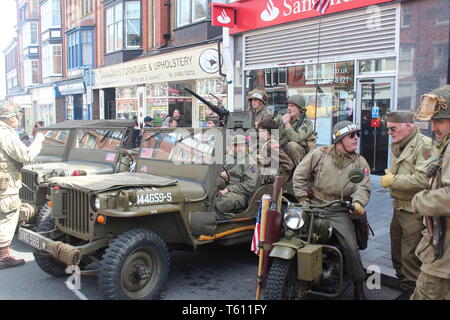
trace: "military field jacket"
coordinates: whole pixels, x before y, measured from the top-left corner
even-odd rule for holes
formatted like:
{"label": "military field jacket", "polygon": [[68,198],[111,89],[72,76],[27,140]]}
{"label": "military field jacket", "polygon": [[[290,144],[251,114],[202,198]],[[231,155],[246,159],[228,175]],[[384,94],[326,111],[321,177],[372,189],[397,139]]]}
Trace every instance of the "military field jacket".
{"label": "military field jacket", "polygon": [[442,216],[447,217],[447,228],[444,243],[444,253],[442,258],[438,259],[434,259],[434,248],[429,244],[427,228],[422,233],[424,235],[416,249],[416,254],[422,262],[421,270],[426,273],[438,277],[450,279],[450,147],[448,142],[445,150],[442,155],[443,161],[441,168],[433,180],[430,190],[424,190],[416,194],[412,201],[412,206],[415,212],[423,216]]}
{"label": "military field jacket", "polygon": [[[362,182],[358,184],[348,183],[343,192],[344,197],[352,197],[353,201],[359,202],[363,207],[368,204],[370,196],[370,170],[367,161],[360,155],[356,153],[348,158],[342,168],[338,168],[333,158],[333,153],[332,148],[336,147],[334,146],[328,148],[324,147],[317,148],[313,151],[307,154],[294,171],[293,178],[293,182],[294,192],[297,198],[301,200],[307,198],[308,186],[311,182],[313,186],[314,200],[319,203],[323,203],[323,200],[329,201],[340,199],[341,191],[348,180],[348,173],[354,168],[361,168],[364,172],[365,176]],[[317,198],[318,194],[326,195],[327,200],[322,197]]]}
{"label": "military field jacket", "polygon": [[229,180],[227,188],[230,192],[234,192],[248,197],[255,192],[260,180],[259,179],[259,172],[257,166],[253,164],[225,164],[224,167],[227,172],[229,176]]}
{"label": "military field jacket", "polygon": [[257,161],[259,169],[264,181],[268,181],[278,175],[282,177],[287,181],[290,177],[292,171],[294,167],[294,164],[287,154],[282,150],[277,142],[273,140],[267,140],[260,148],[259,153],[257,157]]}
{"label": "military field jacket", "polygon": [[[428,186],[428,179],[426,176],[426,165],[432,160],[437,158],[439,154],[436,148],[434,148],[432,139],[422,134],[417,130],[412,139],[405,147],[398,158],[393,157],[391,168],[391,172],[395,175],[390,191],[391,197],[398,200],[411,200],[416,193],[427,188]],[[394,200],[394,208],[399,210],[401,209],[409,212],[413,212],[411,205],[401,201],[399,203]]]}
{"label": "military field jacket", "polygon": [[294,120],[290,121],[291,128],[285,128],[284,126],[282,117],[278,116],[275,120],[277,124],[279,131],[280,145],[285,146],[289,142],[295,142],[300,144],[310,138],[313,131],[313,124],[310,119],[306,116],[303,122],[296,131],[295,128],[300,120]]}
{"label": "military field jacket", "polygon": [[266,107],[262,107],[262,108],[256,111],[255,112],[252,108],[252,123],[253,127],[256,127],[256,123],[261,121],[267,118],[272,118],[273,116],[272,112],[268,109]]}
{"label": "military field jacket", "polygon": [[0,121],[0,160],[1,174],[5,176],[3,178],[9,178],[9,184],[6,190],[0,190],[0,197],[7,195],[13,195],[18,194],[22,184],[20,173],[20,169],[17,169],[15,164],[11,159],[21,163],[32,161],[40,152],[42,147],[42,143],[33,143],[28,147],[23,144],[19,136],[15,130],[2,121]]}

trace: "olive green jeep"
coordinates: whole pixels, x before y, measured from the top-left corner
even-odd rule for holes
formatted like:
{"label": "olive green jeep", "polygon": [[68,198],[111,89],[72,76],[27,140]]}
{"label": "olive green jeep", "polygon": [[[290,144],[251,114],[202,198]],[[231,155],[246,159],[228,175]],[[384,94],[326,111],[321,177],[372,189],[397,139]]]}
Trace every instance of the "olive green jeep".
{"label": "olive green jeep", "polygon": [[52,216],[47,218],[38,233],[23,228],[19,229],[19,239],[36,248],[34,252],[35,260],[41,269],[54,276],[67,276],[64,269],[69,265],[79,265],[82,275],[93,271],[82,269],[87,265],[97,264],[99,290],[106,299],[152,299],[157,297],[165,284],[169,271],[170,259],[169,250],[180,249],[193,249],[213,242],[223,245],[229,245],[251,241],[255,226],[255,219],[263,193],[272,193],[272,184],[259,185],[249,200],[246,209],[227,220],[217,220],[213,209],[214,199],[217,193],[216,180],[222,170],[226,147],[225,128],[203,129],[171,129],[151,128],[144,131],[135,172],[124,172],[110,175],[94,176],[58,177],[50,179],[53,208]]}
{"label": "olive green jeep", "polygon": [[41,152],[32,163],[27,164],[21,169],[22,185],[19,194],[21,201],[30,205],[34,208],[33,212],[38,214],[34,217],[20,217],[20,224],[29,228],[39,224],[51,211],[51,203],[47,203],[50,192],[48,185],[49,179],[54,176],[91,175],[107,174],[125,171],[129,171],[132,160],[129,153],[124,150],[133,148],[133,128],[134,122],[130,120],[69,120],[38,130],[44,134],[45,138]]}

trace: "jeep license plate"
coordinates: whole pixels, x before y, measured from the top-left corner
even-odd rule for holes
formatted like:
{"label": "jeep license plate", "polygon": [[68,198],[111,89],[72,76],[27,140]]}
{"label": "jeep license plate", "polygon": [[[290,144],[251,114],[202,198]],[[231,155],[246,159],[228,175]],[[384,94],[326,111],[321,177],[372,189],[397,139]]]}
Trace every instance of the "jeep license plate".
{"label": "jeep license plate", "polygon": [[21,228],[20,227],[18,234],[18,239],[37,249],[41,249],[39,237],[31,233],[30,234],[28,230]]}

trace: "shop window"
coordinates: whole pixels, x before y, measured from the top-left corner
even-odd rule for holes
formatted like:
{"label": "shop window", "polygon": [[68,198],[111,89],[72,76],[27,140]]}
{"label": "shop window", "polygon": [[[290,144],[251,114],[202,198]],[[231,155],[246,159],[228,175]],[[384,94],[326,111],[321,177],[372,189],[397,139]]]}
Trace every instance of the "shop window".
{"label": "shop window", "polygon": [[42,33],[50,28],[61,28],[61,5],[60,0],[48,0],[41,4],[41,33]]}
{"label": "shop window", "polygon": [[359,74],[361,75],[377,73],[395,72],[396,64],[396,58],[384,58],[380,59],[375,59],[363,60],[359,61]]}
{"label": "shop window", "polygon": [[131,120],[135,116],[137,116],[138,111],[137,90],[137,86],[128,87],[116,88],[116,115],[117,119],[127,119]]}
{"label": "shop window", "polygon": [[83,67],[88,67],[93,66],[94,53],[93,50],[93,29],[79,29],[73,31],[67,35],[68,39],[67,41],[68,45],[68,69],[77,69]]}
{"label": "shop window", "polygon": [[200,21],[208,19],[208,0],[176,0],[176,23],[177,27],[181,27],[187,25]]}

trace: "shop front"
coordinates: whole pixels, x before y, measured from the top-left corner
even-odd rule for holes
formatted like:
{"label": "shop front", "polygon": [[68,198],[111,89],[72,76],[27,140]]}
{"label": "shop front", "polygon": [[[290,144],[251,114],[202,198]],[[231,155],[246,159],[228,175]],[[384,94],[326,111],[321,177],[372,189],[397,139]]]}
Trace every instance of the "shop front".
{"label": "shop front", "polygon": [[[223,7],[234,7],[236,15],[236,24],[228,31],[233,41],[234,66],[240,66],[240,74],[234,75],[235,81],[234,94],[241,97],[235,103],[235,109],[248,109],[246,95],[251,90],[257,88],[265,90],[269,96],[269,106],[276,114],[286,112],[287,97],[298,93],[306,99],[307,114],[313,122],[317,133],[319,145],[331,145],[332,126],[341,120],[350,120],[358,124],[362,130],[359,152],[368,160],[373,173],[383,173],[389,162],[390,158],[388,150],[389,138],[386,131],[381,128],[382,120],[388,111],[396,110],[396,82],[398,59],[398,37],[400,4],[389,1],[364,0],[342,1],[332,1],[329,9],[325,15],[320,15],[312,6],[310,1],[257,0],[237,1]],[[253,17],[250,24],[247,17]]]}
{"label": "shop front", "polygon": [[165,54],[161,54],[124,63],[96,69],[94,89],[99,90],[100,104],[100,118],[113,119],[132,119],[136,116],[141,124],[145,116],[150,116],[154,119],[153,124],[157,126],[162,126],[163,118],[167,115],[171,116],[175,110],[179,110],[181,117],[177,125],[181,127],[200,127],[204,121],[206,106],[194,98],[184,88],[188,88],[195,91],[209,101],[217,103],[215,96],[226,104],[226,86],[225,78],[219,75],[218,55],[217,44],[189,48]]}
{"label": "shop front", "polygon": [[82,78],[78,79],[74,79],[57,82],[57,89],[59,93],[64,99],[64,120],[90,120],[90,114],[89,105],[87,99],[85,84]]}
{"label": "shop front", "polygon": [[11,101],[19,105],[23,113],[22,122],[21,126],[27,133],[31,134],[34,123],[35,122],[33,112],[33,105],[32,98],[31,94],[23,94],[19,95],[11,95],[9,98]]}
{"label": "shop front", "polygon": [[35,87],[29,90],[31,94],[32,101],[33,107],[33,114],[34,122],[40,121],[44,121],[44,126],[47,126],[56,123],[55,102],[55,94],[54,89],[52,85],[48,85],[41,87]]}

